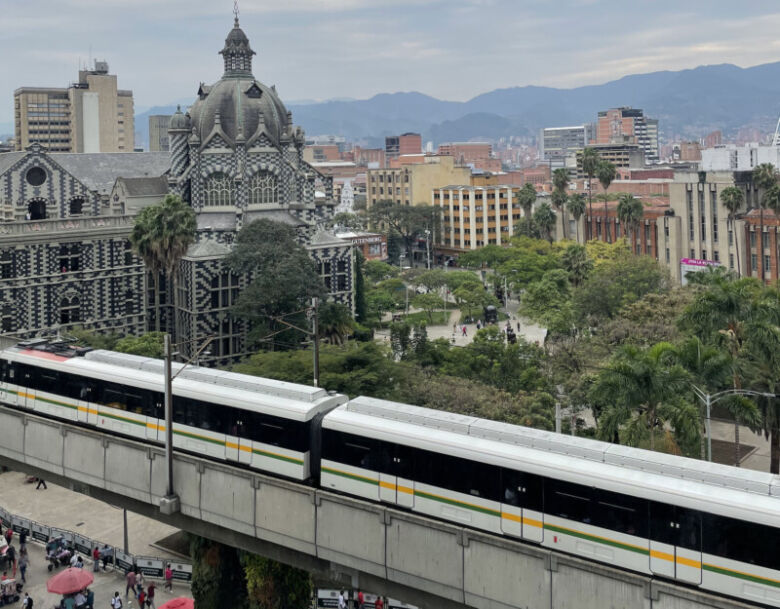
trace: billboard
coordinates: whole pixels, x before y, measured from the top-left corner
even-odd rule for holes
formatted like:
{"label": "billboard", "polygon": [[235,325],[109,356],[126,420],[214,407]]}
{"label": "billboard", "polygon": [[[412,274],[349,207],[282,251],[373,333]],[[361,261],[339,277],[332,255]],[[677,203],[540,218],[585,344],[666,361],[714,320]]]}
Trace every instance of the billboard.
{"label": "billboard", "polygon": [[687,285],[687,280],[686,275],[690,272],[700,272],[712,267],[717,267],[721,265],[721,263],[717,261],[687,258],[683,258],[680,260],[681,280],[681,285]]}

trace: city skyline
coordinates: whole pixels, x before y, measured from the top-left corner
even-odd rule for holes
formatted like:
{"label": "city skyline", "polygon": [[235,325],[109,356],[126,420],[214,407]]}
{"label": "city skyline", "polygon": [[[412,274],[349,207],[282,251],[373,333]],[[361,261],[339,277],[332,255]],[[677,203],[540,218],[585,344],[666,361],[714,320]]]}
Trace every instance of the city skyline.
{"label": "city skyline", "polygon": [[[462,101],[497,88],[532,85],[566,88],[606,82],[629,74],[689,68],[704,64],[732,63],[745,67],[780,59],[780,43],[773,37],[780,24],[780,9],[768,2],[756,2],[747,7],[696,2],[681,7],[666,0],[626,11],[624,5],[612,1],[570,0],[551,6],[538,0],[515,3],[505,0],[461,0],[445,3],[438,0],[396,1],[337,0],[325,4],[311,0],[293,0],[272,8],[269,2],[245,0],[240,4],[241,22],[257,52],[254,71],[258,80],[275,85],[286,102],[347,97],[364,99],[378,93],[415,90],[445,100]],[[0,125],[13,123],[13,89],[24,86],[51,86],[74,80],[79,66],[95,59],[107,60],[121,87],[133,90],[137,110],[193,97],[199,80],[216,81],[221,75],[221,62],[215,52],[232,24],[232,2],[191,4],[174,0],[161,5],[152,1],[42,0],[33,16],[27,4],[15,1],[5,8],[4,29],[0,39],[6,52],[13,48],[16,61],[8,63],[0,95]],[[46,40],[46,45],[30,45],[34,40]],[[751,45],[743,44],[749,31]]]}

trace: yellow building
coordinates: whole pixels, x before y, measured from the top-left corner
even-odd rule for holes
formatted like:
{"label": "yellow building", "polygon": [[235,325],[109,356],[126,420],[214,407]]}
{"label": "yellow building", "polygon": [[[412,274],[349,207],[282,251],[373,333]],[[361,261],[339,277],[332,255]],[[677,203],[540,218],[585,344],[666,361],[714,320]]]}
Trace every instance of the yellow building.
{"label": "yellow building", "polygon": [[461,253],[491,244],[501,245],[508,242],[514,233],[514,225],[522,216],[522,209],[513,199],[519,187],[510,185],[490,186],[451,186],[435,189],[432,194],[432,204],[442,208],[442,220],[440,232],[434,241],[437,253],[447,256],[456,256]]}
{"label": "yellow building", "polygon": [[469,183],[471,175],[471,168],[456,165],[454,157],[410,155],[410,159],[413,163],[403,164],[404,158],[400,156],[401,166],[396,168],[372,169],[367,170],[367,204],[369,208],[379,200],[391,200],[398,204],[411,205],[429,205],[432,190],[451,184]]}
{"label": "yellow building", "polygon": [[96,60],[93,70],[80,70],[78,81],[67,88],[51,88],[23,87],[14,91],[15,121],[15,146],[18,151],[24,150],[34,143],[39,143],[51,152],[132,152],[134,148],[134,109],[132,91],[117,89],[117,76],[108,74],[108,63]]}

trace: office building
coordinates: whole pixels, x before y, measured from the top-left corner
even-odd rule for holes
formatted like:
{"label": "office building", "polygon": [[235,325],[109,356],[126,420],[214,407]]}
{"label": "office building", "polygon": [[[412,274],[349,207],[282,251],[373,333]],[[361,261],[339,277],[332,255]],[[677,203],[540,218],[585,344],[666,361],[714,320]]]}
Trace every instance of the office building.
{"label": "office building", "polygon": [[402,155],[422,154],[422,140],[420,134],[412,133],[406,133],[399,136],[390,136],[385,138],[385,154],[387,162],[391,159],[396,158]]}
{"label": "office building", "polygon": [[169,151],[168,131],[171,115],[149,115],[149,151],[154,152]]}
{"label": "office building", "polygon": [[[644,167],[645,163],[645,157],[643,148],[639,144],[623,143],[616,143],[612,144],[596,144],[588,147],[595,149],[601,159],[613,163],[617,169],[638,169]],[[582,167],[582,154],[580,150],[575,156],[571,155],[567,158],[567,166],[576,173],[576,177],[585,177]],[[574,166],[570,167],[572,161],[574,162]]]}
{"label": "office building", "polygon": [[564,167],[566,157],[581,150],[590,144],[593,139],[593,127],[590,123],[585,125],[564,127],[553,127],[541,129],[539,139],[539,159],[546,161],[554,168]]}
{"label": "office building", "polygon": [[21,87],[14,92],[15,122],[15,144],[18,151],[24,150],[35,142],[52,152],[77,152],[81,153],[114,152],[132,152],[134,148],[134,108],[132,91],[117,89],[117,76],[109,74],[108,64],[103,61],[96,61],[92,70],[79,70],[78,81],[66,88]]}
{"label": "office building", "polygon": [[658,120],[645,117],[643,110],[629,107],[621,107],[598,112],[595,144],[617,144],[626,143],[639,145],[644,152],[646,162],[651,163],[659,160]]}
{"label": "office building", "polygon": [[760,164],[768,163],[780,168],[780,148],[773,146],[764,146],[757,143],[751,143],[740,146],[732,144],[701,149],[701,171],[751,171]]}
{"label": "office building", "polygon": [[398,204],[411,205],[429,205],[432,189],[444,187],[449,184],[468,184],[471,176],[471,170],[467,167],[457,165],[454,158],[449,156],[431,156],[413,155],[414,163],[406,164],[396,168],[372,169],[367,170],[367,202],[369,209],[379,200],[390,200]]}

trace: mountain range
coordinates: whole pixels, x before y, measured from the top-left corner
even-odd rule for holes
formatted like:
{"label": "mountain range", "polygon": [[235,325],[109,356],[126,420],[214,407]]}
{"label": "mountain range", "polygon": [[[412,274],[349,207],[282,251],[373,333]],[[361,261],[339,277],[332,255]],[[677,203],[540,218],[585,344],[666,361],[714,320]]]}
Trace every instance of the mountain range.
{"label": "mountain range", "polygon": [[[532,86],[499,89],[479,95],[465,102],[444,101],[418,92],[382,93],[365,100],[335,100],[313,103],[291,103],[287,106],[293,113],[295,123],[301,125],[309,135],[328,134],[343,135],[349,140],[377,146],[384,145],[384,136],[412,131],[421,133],[424,141],[431,140],[436,143],[477,139],[496,139],[508,136],[536,135],[541,127],[573,125],[596,121],[597,111],[620,106],[643,108],[646,116],[659,119],[659,130],[667,137],[695,138],[719,129],[727,136],[746,126],[773,133],[780,111],[780,61],[746,68],[729,64],[709,65],[678,71],[663,71],[628,76],[602,84],[566,89]],[[136,116],[136,128],[143,140],[148,139],[148,115],[173,113],[175,105],[154,108]]]}

